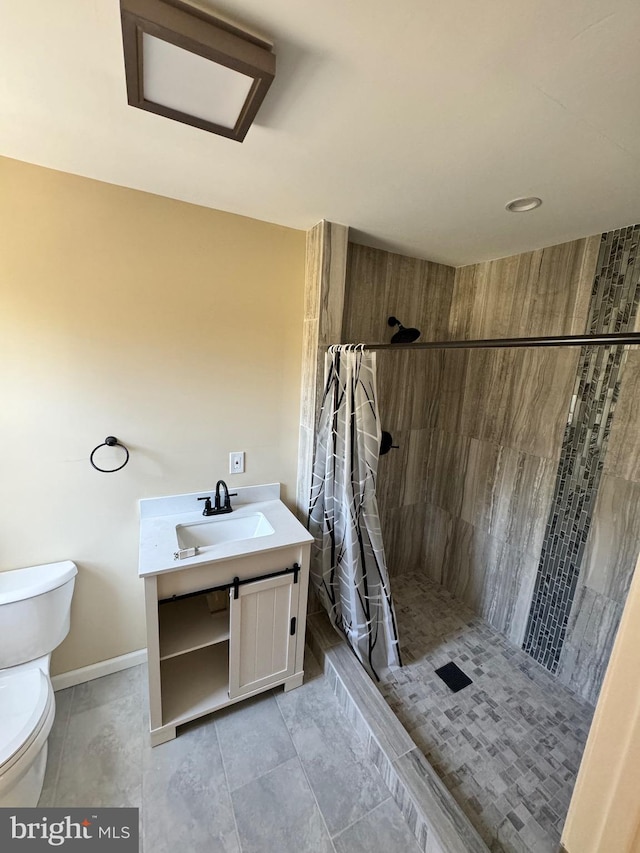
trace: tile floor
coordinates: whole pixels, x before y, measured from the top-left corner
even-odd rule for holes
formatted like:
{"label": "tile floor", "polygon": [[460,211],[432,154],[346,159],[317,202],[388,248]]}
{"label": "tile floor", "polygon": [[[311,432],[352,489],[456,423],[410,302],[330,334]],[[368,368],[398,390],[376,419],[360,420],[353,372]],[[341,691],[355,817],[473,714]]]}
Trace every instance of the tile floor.
{"label": "tile floor", "polygon": [[40,806],[133,806],[141,809],[141,849],[149,853],[184,851],[190,853],[391,853],[419,853],[417,842],[348,720],[313,657],[307,654],[305,685],[285,694],[281,687],[182,728],[177,739],[152,749],[148,746],[145,668],[137,667],[56,693],[57,715],[49,741],[49,761]]}
{"label": "tile floor", "polygon": [[[557,853],[561,832],[594,709],[564,687],[521,649],[514,646],[442,587],[415,573],[393,577],[393,588],[404,666],[392,672],[380,687],[389,704],[492,851],[502,853]],[[433,671],[452,660],[473,680],[473,684],[454,694]]]}

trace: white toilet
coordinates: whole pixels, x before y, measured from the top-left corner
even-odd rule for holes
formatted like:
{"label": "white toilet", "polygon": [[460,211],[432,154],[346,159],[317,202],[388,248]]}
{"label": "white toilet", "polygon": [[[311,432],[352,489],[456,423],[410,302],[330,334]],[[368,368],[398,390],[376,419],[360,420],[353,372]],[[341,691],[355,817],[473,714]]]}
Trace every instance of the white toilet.
{"label": "white toilet", "polygon": [[49,674],[51,652],[59,645],[68,633],[70,624],[70,606],[78,567],[72,562],[65,561],[0,573],[0,807],[32,807],[37,805],[41,792],[46,768],[47,742],[55,714],[55,701]]}

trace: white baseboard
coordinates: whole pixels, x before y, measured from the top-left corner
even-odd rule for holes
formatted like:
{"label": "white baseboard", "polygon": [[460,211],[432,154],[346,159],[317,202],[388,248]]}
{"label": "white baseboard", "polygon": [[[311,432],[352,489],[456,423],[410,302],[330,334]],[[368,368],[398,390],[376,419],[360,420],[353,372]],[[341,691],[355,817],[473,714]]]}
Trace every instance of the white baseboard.
{"label": "white baseboard", "polygon": [[123,655],[53,676],[51,680],[55,691],[60,690],[145,663],[147,659],[147,652],[146,648]]}

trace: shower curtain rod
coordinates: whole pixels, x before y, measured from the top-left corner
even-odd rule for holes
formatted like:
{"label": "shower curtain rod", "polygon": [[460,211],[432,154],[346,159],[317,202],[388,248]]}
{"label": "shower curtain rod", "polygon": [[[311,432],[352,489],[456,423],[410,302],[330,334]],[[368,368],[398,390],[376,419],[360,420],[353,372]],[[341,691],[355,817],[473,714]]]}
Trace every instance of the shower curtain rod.
{"label": "shower curtain rod", "polygon": [[604,346],[627,345],[640,345],[640,331],[631,333],[615,333],[596,335],[545,336],[537,337],[439,341],[385,344],[350,344],[367,351],[410,349],[433,349],[531,347],[574,346]]}

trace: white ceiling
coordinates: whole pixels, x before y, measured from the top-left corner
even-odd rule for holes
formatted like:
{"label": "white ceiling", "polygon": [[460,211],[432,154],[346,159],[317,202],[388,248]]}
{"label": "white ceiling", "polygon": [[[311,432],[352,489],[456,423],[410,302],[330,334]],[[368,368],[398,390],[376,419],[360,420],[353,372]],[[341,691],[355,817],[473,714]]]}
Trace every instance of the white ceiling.
{"label": "white ceiling", "polygon": [[[0,0],[0,155],[305,230],[323,218],[351,225],[354,240],[458,266],[640,222],[640,2],[633,0],[447,0],[276,0],[200,1],[200,5],[226,15],[274,40],[278,73],[255,122],[242,144],[127,106],[118,0]],[[542,196],[544,206],[528,214],[507,214],[503,205],[517,196]]]}

